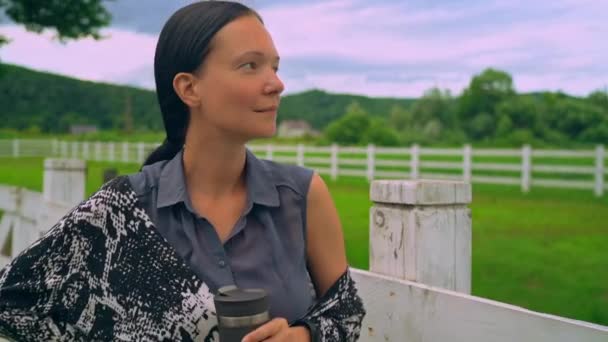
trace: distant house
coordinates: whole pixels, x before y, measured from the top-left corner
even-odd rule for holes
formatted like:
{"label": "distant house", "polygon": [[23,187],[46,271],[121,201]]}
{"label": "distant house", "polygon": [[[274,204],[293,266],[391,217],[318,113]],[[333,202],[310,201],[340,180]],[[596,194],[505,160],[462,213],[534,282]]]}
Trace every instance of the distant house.
{"label": "distant house", "polygon": [[90,133],[96,133],[97,131],[97,126],[93,125],[71,125],[70,128],[70,133],[73,135],[78,135]]}
{"label": "distant house", "polygon": [[278,130],[278,137],[301,137],[307,135],[312,135],[310,136],[318,135],[318,132],[312,129],[311,125],[305,120],[285,120],[280,123]]}

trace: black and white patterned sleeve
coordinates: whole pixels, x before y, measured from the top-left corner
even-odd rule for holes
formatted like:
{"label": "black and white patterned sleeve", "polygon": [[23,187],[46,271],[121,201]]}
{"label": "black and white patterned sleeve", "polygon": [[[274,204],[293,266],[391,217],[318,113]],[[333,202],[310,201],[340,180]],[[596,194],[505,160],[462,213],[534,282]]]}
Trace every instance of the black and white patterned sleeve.
{"label": "black and white patterned sleeve", "polygon": [[300,325],[306,326],[310,329],[312,342],[328,342],[357,341],[360,335],[361,325],[366,312],[365,311],[361,297],[358,295],[354,280],[351,278],[350,271],[347,269],[335,283],[331,287],[315,304],[302,319],[297,320],[293,325],[295,326]]}
{"label": "black and white patterned sleeve", "polygon": [[[60,316],[69,316],[69,311],[56,310],[63,304],[67,307],[78,304],[79,298],[77,288],[84,282],[78,271],[81,264],[78,260],[78,256],[73,253],[74,245],[78,243],[76,236],[67,233],[66,229],[73,223],[72,212],[65,217],[51,229],[40,239],[30,246],[0,271],[0,336],[19,341],[74,341],[85,340],[81,334],[65,323],[78,317],[64,317],[56,319]],[[58,293],[64,293],[66,297],[60,297]]]}

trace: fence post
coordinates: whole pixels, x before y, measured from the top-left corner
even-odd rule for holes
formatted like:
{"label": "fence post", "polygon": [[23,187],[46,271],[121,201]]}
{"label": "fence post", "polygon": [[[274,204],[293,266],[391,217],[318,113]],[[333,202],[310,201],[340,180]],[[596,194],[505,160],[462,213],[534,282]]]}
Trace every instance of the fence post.
{"label": "fence post", "polygon": [[471,145],[467,144],[464,146],[463,155],[463,178],[464,182],[469,183],[471,183],[472,177],[472,149]]}
{"label": "fence post", "polygon": [[110,143],[106,143],[106,145],[109,151],[108,150],[109,157],[109,161],[114,162],[115,160],[115,144],[112,142],[108,142]]}
{"label": "fence post", "polygon": [[419,177],[419,147],[417,144],[413,144],[411,148],[410,165],[410,178],[414,180],[418,179]]}
{"label": "fence post", "polygon": [[20,155],[19,143],[19,139],[13,139],[13,156],[14,158],[18,158]]}
{"label": "fence post", "polygon": [[470,294],[471,288],[471,219],[470,210],[467,206],[472,198],[470,184],[460,181],[418,180],[376,180],[371,183],[370,195],[373,205],[370,211],[370,271],[377,273]]}
{"label": "fence post", "polygon": [[38,239],[74,206],[81,202],[84,198],[85,186],[85,162],[77,159],[45,159],[44,170],[43,191],[42,195],[20,188],[16,188],[16,212],[12,214],[12,240],[11,257],[15,257]]}
{"label": "fence post", "polygon": [[84,141],[82,146],[83,150],[83,158],[84,160],[88,160],[90,157],[90,150],[89,143],[88,141]]}
{"label": "fence post", "polygon": [[44,160],[43,196],[45,201],[56,202],[72,205],[77,204],[84,199],[85,189],[85,184],[86,164],[83,160],[77,159],[51,159]]}
{"label": "fence post", "polygon": [[531,177],[531,147],[528,145],[524,145],[522,148],[522,163],[521,184],[521,188],[522,192],[526,193],[530,191]]}
{"label": "fence post", "polygon": [[367,177],[368,181],[372,181],[374,179],[375,167],[375,148],[373,144],[369,144],[367,148]]}
{"label": "fence post", "polygon": [[145,155],[144,157],[145,150],[145,146],[143,142],[139,142],[141,143],[138,143],[138,161],[140,164],[144,162],[144,161]]}
{"label": "fence post", "polygon": [[123,162],[128,162],[129,160],[129,142],[125,141],[124,143],[123,141],[123,145],[122,158]]}
{"label": "fence post", "polygon": [[95,159],[96,161],[100,161],[101,159],[101,143],[98,141],[96,141],[95,144]]}
{"label": "fence post", "polygon": [[598,145],[596,148],[595,174],[595,195],[600,198],[603,194],[604,188],[604,163],[605,153],[603,145]]}
{"label": "fence post", "polygon": [[331,149],[331,167],[330,165],[331,170],[330,171],[332,180],[336,180],[338,176],[338,152],[339,154],[338,145],[336,144],[332,144]]}
{"label": "fence post", "polygon": [[304,165],[304,145],[300,143],[300,144],[297,145],[297,165],[303,167]]}
{"label": "fence post", "polygon": [[50,228],[73,207],[77,205],[85,199],[86,161],[79,159],[55,159],[49,158],[44,161],[43,193],[42,196],[43,201],[36,222],[37,230],[40,235]]}

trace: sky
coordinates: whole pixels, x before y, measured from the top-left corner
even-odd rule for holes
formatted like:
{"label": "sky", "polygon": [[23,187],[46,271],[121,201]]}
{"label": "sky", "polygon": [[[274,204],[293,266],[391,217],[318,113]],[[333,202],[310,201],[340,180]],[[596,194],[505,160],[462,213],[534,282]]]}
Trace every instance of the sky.
{"label": "sky", "polygon": [[[400,0],[307,0],[241,0],[261,14],[281,56],[280,78],[285,82],[287,94],[315,88],[335,93],[348,93],[379,97],[419,97],[432,87],[448,89],[455,95],[460,94],[474,76],[490,66],[512,74],[517,92],[544,91],[562,91],[573,95],[584,96],[595,90],[608,88],[608,0]],[[100,41],[84,39],[63,44],[53,39],[53,32],[47,31],[40,35],[30,33],[6,20],[0,21],[0,33],[13,40],[10,44],[0,48],[0,59],[4,62],[89,80],[132,85],[154,90],[153,57],[158,34],[164,23],[174,11],[193,0],[115,0],[106,4],[113,16],[112,25],[101,32],[108,37]]]}

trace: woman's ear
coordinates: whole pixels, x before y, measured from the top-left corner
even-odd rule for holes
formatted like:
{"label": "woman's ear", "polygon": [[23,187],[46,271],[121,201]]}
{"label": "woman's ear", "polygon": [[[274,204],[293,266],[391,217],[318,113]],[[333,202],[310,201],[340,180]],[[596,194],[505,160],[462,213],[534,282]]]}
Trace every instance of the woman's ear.
{"label": "woman's ear", "polygon": [[194,75],[190,73],[181,72],[176,74],[173,80],[173,87],[175,91],[181,100],[189,107],[198,107],[200,104],[200,100],[199,96],[196,91],[195,87],[197,79]]}

